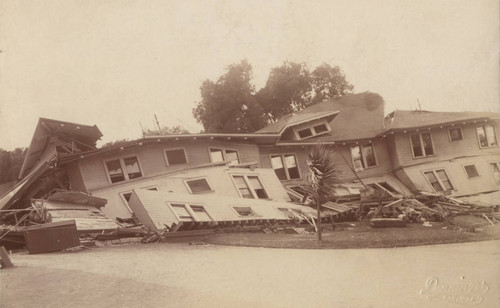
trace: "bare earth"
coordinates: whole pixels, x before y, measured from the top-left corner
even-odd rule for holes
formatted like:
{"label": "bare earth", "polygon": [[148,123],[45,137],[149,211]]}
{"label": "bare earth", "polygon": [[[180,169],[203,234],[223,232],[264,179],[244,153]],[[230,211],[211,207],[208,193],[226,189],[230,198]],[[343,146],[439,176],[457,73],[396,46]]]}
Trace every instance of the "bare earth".
{"label": "bare earth", "polygon": [[16,268],[0,270],[0,307],[248,307],[463,307],[448,301],[427,298],[419,292],[430,277],[436,277],[441,286],[463,283],[476,284],[484,281],[488,289],[476,307],[499,307],[500,284],[499,279],[500,241],[398,248],[329,250],[276,249],[203,245],[190,245],[183,243],[136,244],[39,255],[15,254],[11,256]]}

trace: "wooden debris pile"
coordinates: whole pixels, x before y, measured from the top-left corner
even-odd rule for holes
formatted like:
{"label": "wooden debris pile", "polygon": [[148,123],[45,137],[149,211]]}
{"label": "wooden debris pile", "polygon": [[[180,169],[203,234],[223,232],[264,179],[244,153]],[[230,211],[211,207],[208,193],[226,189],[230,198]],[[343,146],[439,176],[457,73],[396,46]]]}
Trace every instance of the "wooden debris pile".
{"label": "wooden debris pile", "polygon": [[388,203],[380,201],[378,207],[370,209],[365,218],[397,218],[406,222],[424,223],[425,221],[436,222],[444,221],[454,216],[461,215],[473,215],[485,218],[491,224],[495,224],[500,220],[500,216],[498,212],[498,205],[485,206],[477,204],[468,203],[451,197],[426,192],[422,192],[412,198],[400,198]]}

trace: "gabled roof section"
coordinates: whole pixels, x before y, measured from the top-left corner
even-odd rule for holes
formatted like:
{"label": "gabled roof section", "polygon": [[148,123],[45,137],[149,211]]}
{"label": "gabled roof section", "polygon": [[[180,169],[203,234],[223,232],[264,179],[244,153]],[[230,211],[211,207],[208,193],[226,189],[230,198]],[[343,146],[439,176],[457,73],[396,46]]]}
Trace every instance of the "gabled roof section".
{"label": "gabled roof section", "polygon": [[262,129],[257,131],[256,133],[271,133],[282,134],[287,128],[302,124],[308,122],[320,119],[327,117],[332,117],[339,113],[335,110],[328,110],[312,112],[302,112],[307,109],[302,110],[302,111],[288,115],[279,119],[278,121]]}
{"label": "gabled roof section", "polygon": [[[96,141],[102,137],[102,134],[96,126],[92,126],[74,123],[42,118],[40,118],[37,125],[28,150],[23,163],[19,176],[20,180],[36,166],[41,163],[41,160],[50,160],[59,151],[63,151],[67,153],[85,151],[95,149]],[[46,154],[49,150],[52,154],[50,155]]]}
{"label": "gabled roof section", "polygon": [[385,132],[390,131],[406,130],[407,129],[427,127],[438,125],[443,125],[470,121],[493,120],[500,120],[500,113],[490,112],[437,112],[421,110],[414,111],[406,110],[396,110],[387,115],[384,120]]}
{"label": "gabled roof section", "polygon": [[[302,141],[297,141],[297,143],[310,142],[346,141],[373,138],[383,131],[384,111],[384,100],[379,94],[368,92],[363,93],[348,95],[313,105],[296,113],[294,117],[313,118],[321,114],[325,115],[335,113],[335,117],[329,120],[331,132]],[[283,122],[289,123],[286,116],[275,123],[256,132],[258,133],[267,132],[277,132],[285,126]]]}

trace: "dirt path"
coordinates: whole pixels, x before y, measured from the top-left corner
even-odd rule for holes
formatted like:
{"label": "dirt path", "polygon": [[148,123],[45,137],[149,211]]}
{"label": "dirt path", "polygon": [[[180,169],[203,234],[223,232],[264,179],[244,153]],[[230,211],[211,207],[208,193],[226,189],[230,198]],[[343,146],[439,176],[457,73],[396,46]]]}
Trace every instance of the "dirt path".
{"label": "dirt path", "polygon": [[235,307],[436,307],[457,306],[448,302],[427,299],[419,293],[429,277],[437,277],[442,284],[451,284],[463,281],[470,283],[485,281],[489,289],[484,295],[480,307],[498,307],[500,242],[486,242],[386,249],[324,250],[273,249],[217,246],[192,246],[180,243],[171,245],[166,243],[99,248],[79,252],[38,255],[12,255],[12,260],[18,267],[0,271],[0,307]]}

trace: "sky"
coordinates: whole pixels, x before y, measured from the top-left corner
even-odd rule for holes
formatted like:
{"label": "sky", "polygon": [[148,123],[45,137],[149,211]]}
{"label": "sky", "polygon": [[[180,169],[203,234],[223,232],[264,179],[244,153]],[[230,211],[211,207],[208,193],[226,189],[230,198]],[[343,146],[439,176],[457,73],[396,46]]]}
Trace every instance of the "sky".
{"label": "sky", "polygon": [[122,139],[141,138],[141,124],[145,129],[152,128],[155,113],[161,126],[181,125],[193,133],[203,129],[192,116],[192,110],[200,99],[200,86],[205,79],[217,80],[227,66],[245,59],[253,66],[254,82],[257,90],[264,86],[271,68],[281,65],[284,61],[305,62],[311,70],[323,62],[341,67],[356,93],[367,91],[379,93],[384,99],[386,113],[398,109],[416,109],[418,101],[423,109],[437,111],[500,111],[499,94],[499,4],[497,0],[425,0],[421,1],[393,0],[365,1],[361,0],[289,1],[270,0],[238,1],[164,1],[42,0],[36,1],[0,1],[0,148],[11,150],[17,147],[28,146],[39,117],[99,126],[103,134],[102,143]]}

